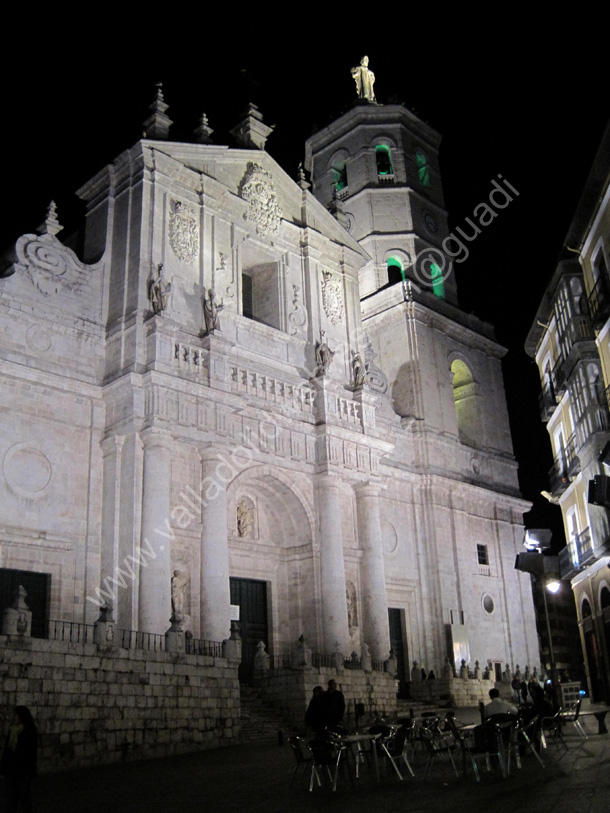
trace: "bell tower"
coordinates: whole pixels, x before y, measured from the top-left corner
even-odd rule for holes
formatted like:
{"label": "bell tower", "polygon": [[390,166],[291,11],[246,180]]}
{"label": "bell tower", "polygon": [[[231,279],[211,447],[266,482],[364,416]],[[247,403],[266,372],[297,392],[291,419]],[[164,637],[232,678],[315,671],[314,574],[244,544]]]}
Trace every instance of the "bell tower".
{"label": "bell tower", "polygon": [[364,298],[389,285],[411,280],[423,291],[439,299],[457,305],[456,285],[450,259],[443,250],[443,242],[449,234],[438,160],[441,136],[402,105],[381,105],[362,96],[346,114],[308,139],[306,146],[306,168],[311,172],[314,194],[338,219],[373,259],[360,273],[360,296]]}

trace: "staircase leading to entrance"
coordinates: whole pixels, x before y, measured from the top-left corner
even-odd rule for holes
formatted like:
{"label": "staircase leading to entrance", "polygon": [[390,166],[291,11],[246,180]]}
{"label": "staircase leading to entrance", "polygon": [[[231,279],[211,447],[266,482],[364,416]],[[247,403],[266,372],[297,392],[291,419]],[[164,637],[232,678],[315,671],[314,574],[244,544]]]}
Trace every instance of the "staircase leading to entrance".
{"label": "staircase leading to entrance", "polygon": [[259,696],[255,690],[244,684],[240,684],[240,709],[241,743],[278,741],[278,731],[282,732],[284,739],[297,733],[291,725],[283,719],[280,713],[275,710]]}

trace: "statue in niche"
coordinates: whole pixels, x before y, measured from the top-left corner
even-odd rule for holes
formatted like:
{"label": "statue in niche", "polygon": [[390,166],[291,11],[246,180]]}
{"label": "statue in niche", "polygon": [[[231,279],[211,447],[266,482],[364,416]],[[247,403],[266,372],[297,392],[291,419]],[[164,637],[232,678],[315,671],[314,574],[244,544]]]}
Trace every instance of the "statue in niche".
{"label": "statue in niche", "polygon": [[368,68],[369,62],[368,56],[363,56],[360,62],[360,65],[351,69],[351,73],[355,81],[356,85],[358,98],[363,99],[369,102],[376,102],[373,88],[375,80],[375,74]]}
{"label": "statue in niche", "polygon": [[350,629],[358,627],[357,603],[356,600],[356,591],[354,586],[350,581],[346,585],[346,596],[348,620],[348,625]]}
{"label": "statue in niche", "polygon": [[218,304],[216,297],[216,293],[214,289],[210,288],[208,291],[208,296],[203,298],[203,307],[205,327],[206,334],[213,334],[216,330],[220,331],[219,313],[224,307],[223,300]]}
{"label": "statue in niche", "polygon": [[360,388],[365,384],[368,370],[368,365],[364,360],[360,353],[352,350],[352,364],[354,383],[354,388]]}
{"label": "statue in niche", "polygon": [[168,296],[171,291],[171,283],[165,280],[162,275],[163,263],[159,263],[156,269],[153,269],[148,283],[148,297],[155,315],[162,313],[167,307]]}
{"label": "statue in niche", "polygon": [[325,340],[325,331],[321,330],[320,333],[321,339],[316,345],[316,362],[317,366],[316,371],[316,376],[324,376],[326,375],[335,354],[328,345]]}
{"label": "statue in niche", "polygon": [[254,521],[253,513],[245,501],[241,500],[237,506],[237,528],[238,536],[242,538],[250,538],[253,527]]}
{"label": "statue in niche", "polygon": [[171,593],[172,617],[180,622],[185,616],[186,593],[188,582],[188,578],[180,569],[175,569],[171,581]]}

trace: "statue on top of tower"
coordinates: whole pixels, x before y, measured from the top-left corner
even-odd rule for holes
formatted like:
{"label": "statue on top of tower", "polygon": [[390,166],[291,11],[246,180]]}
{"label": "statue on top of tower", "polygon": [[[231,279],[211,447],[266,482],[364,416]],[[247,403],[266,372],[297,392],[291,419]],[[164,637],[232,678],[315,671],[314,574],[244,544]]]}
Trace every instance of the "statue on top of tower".
{"label": "statue on top of tower", "polygon": [[368,68],[369,60],[368,56],[363,56],[359,66],[351,68],[351,73],[356,83],[358,98],[363,99],[369,102],[376,102],[373,88],[375,80],[375,74]]}

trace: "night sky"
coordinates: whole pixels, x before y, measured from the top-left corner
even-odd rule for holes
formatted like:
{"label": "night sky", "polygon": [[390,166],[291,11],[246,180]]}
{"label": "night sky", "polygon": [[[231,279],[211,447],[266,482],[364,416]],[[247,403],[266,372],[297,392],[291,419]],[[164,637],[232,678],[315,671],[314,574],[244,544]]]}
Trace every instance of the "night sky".
{"label": "night sky", "polygon": [[406,7],[402,30],[392,29],[393,6],[346,22],[334,6],[316,11],[300,5],[296,24],[268,11],[264,19],[252,8],[249,19],[230,6],[205,14],[198,5],[149,3],[134,10],[111,3],[68,19],[51,12],[33,14],[29,8],[16,17],[2,55],[5,163],[2,249],[39,225],[51,198],[56,201],[65,236],[77,227],[82,211],[73,191],[139,138],[158,81],[162,81],[173,125],[170,140],[190,140],[202,112],[207,113],[217,144],[231,144],[228,130],[237,124],[248,99],[259,105],[267,123],[277,125],[266,149],[294,177],[306,137],[350,108],[356,93],[349,69],[366,53],[376,77],[375,92],[380,103],[401,102],[442,134],[440,161],[450,228],[460,226],[478,204],[488,198],[492,179],[500,174],[521,193],[469,246],[471,256],[456,269],[461,307],[494,324],[499,341],[508,348],[504,369],[512,431],[523,496],[535,502],[527,526],[561,528],[560,512],[539,496],[552,462],[546,432],[538,413],[539,377],[534,363],[524,354],[523,345],[558,256],[610,112],[608,74],[603,36],[594,48],[594,33],[568,19],[534,24],[523,11],[494,9],[495,20],[461,13],[450,19],[434,7]]}

